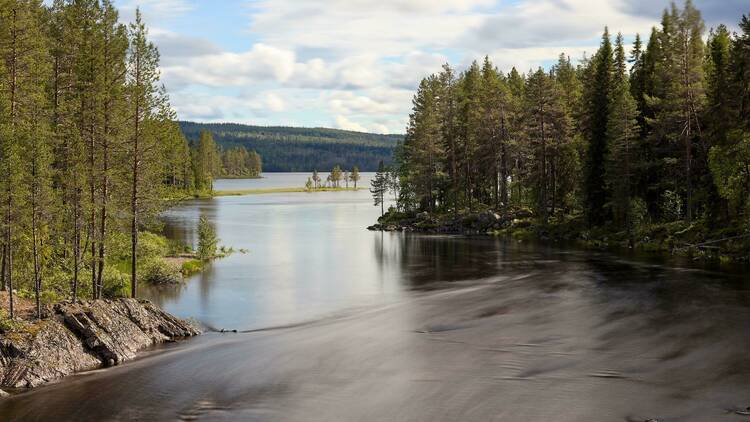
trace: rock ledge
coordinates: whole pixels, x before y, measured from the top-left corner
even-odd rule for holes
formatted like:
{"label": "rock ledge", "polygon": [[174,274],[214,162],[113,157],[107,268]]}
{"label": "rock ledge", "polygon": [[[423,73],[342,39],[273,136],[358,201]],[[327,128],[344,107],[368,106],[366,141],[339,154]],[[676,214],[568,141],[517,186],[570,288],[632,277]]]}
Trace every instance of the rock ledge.
{"label": "rock ledge", "polygon": [[32,388],[74,373],[99,367],[116,365],[134,358],[138,351],[155,344],[197,335],[202,331],[194,324],[177,318],[163,311],[147,300],[117,299],[75,303],[59,303],[54,306],[49,318],[36,323],[29,330],[0,334],[0,388]]}

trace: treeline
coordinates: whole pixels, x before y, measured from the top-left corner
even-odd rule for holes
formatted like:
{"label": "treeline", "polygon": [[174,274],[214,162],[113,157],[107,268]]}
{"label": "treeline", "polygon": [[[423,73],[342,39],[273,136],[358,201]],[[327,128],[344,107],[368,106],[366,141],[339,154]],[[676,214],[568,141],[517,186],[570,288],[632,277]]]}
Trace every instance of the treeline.
{"label": "treeline", "polygon": [[237,147],[232,147],[224,151],[220,151],[222,167],[220,173],[220,177],[229,178],[255,178],[260,177],[262,170],[262,160],[260,155],[256,152],[252,150],[248,152],[242,145]]}
{"label": "treeline", "polygon": [[358,166],[354,166],[351,171],[351,173],[347,170],[343,170],[340,166],[336,165],[331,171],[324,182],[317,170],[314,170],[311,176],[306,182],[305,187],[308,191],[324,188],[329,188],[338,189],[342,188],[341,184],[344,183],[344,188],[349,190],[349,183],[351,182],[355,190],[358,189],[358,183],[361,178]]}
{"label": "treeline", "polygon": [[487,58],[481,66],[475,62],[458,76],[450,66],[422,81],[415,96],[404,145],[395,153],[401,188],[398,205],[406,210],[456,211],[531,207],[541,222],[580,214],[589,227],[611,226],[623,230],[645,222],[700,221],[713,228],[746,223],[750,188],[750,16],[742,16],[739,34],[733,34],[723,25],[711,30],[706,44],[704,23],[699,12],[689,0],[681,10],[673,4],[664,12],[660,28],[654,28],[645,46],[638,36],[631,51],[626,51],[622,35],[612,38],[606,28],[598,52],[574,66],[564,54],[548,72],[541,68],[522,75],[515,67],[507,74],[498,71]]}
{"label": "treeline", "polygon": [[403,135],[382,135],[321,128],[264,127],[235,124],[207,124],[188,122],[179,122],[187,138],[194,142],[199,140],[201,132],[206,131],[211,132],[218,145],[224,149],[241,146],[249,151],[253,150],[263,157],[263,167],[265,171],[276,172],[310,172],[317,168],[327,169],[339,165],[349,169],[358,164],[361,171],[375,171],[380,161],[391,162],[394,149],[403,139]]}
{"label": "treeline", "polygon": [[38,314],[43,299],[90,297],[99,298],[106,294],[130,294],[136,297],[142,257],[149,255],[147,245],[140,245],[140,232],[164,206],[161,199],[171,191],[189,189],[192,184],[190,149],[178,125],[163,86],[159,82],[159,52],[149,40],[139,10],[132,24],[119,24],[117,11],[110,0],[55,0],[50,7],[37,0],[5,0],[0,2],[0,188],[2,269],[0,287],[10,293],[10,310],[13,314],[13,292],[34,292]]}
{"label": "treeline", "polygon": [[262,170],[262,160],[259,154],[254,151],[249,152],[243,147],[233,147],[225,150],[215,142],[213,135],[207,131],[202,131],[192,147],[192,153],[189,161],[192,163],[192,188],[198,193],[211,193],[213,189],[213,180],[219,178],[251,178],[260,177]]}

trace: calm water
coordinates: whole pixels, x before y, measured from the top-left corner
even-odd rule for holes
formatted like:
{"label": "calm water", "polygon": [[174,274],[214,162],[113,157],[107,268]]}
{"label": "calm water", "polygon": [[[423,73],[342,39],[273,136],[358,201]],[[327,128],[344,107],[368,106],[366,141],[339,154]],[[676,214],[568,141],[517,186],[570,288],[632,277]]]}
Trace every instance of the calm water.
{"label": "calm water", "polygon": [[[370,192],[365,190],[354,192],[327,192],[238,196],[188,202],[164,214],[165,233],[171,238],[193,245],[197,243],[197,222],[203,215],[214,225],[221,244],[239,251],[226,258],[214,261],[206,271],[193,277],[182,287],[153,289],[143,293],[167,310],[181,316],[195,318],[214,328],[253,329],[315,318],[348,308],[387,301],[397,296],[402,286],[397,266],[383,265],[382,256],[395,252],[397,245],[364,229],[378,218],[381,209],[373,206]],[[215,190],[269,187],[299,187],[306,181],[309,173],[267,173],[263,179],[243,180],[217,180]],[[359,186],[369,186],[372,173],[363,173]]]}
{"label": "calm water", "polygon": [[[671,267],[640,260],[492,238],[375,233],[364,230],[378,215],[366,191],[231,197],[186,203],[164,215],[169,235],[191,243],[199,216],[206,215],[215,225],[223,244],[250,251],[214,262],[209,270],[178,288],[152,290],[148,294],[168,310],[185,317],[194,317],[213,327],[249,331],[236,334],[210,333],[189,341],[159,347],[139,360],[115,368],[81,375],[0,402],[0,420],[77,420],[439,421],[647,421],[745,421],[735,410],[750,406],[750,280],[743,272],[725,273],[685,267]],[[259,181],[231,181],[236,184],[281,183],[272,175]]]}

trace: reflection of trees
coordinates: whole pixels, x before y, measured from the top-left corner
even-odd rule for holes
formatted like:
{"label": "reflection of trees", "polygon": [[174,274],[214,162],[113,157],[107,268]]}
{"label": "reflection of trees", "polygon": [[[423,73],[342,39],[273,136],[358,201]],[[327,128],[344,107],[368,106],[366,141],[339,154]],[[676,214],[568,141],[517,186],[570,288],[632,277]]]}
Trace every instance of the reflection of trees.
{"label": "reflection of trees", "polygon": [[205,217],[216,231],[216,203],[212,200],[195,200],[173,209],[161,216],[161,220],[163,224],[163,233],[167,238],[195,248],[198,241],[198,223],[201,217]]}
{"label": "reflection of trees", "polygon": [[198,278],[200,299],[202,307],[205,308],[209,307],[209,303],[211,288],[213,284],[215,276],[215,270],[210,262],[204,263],[204,268],[196,277]]}
{"label": "reflection of trees", "polygon": [[162,307],[167,303],[177,301],[187,288],[185,282],[180,284],[170,285],[144,286],[143,296],[153,302],[160,307]]}
{"label": "reflection of trees", "polygon": [[503,238],[424,235],[404,233],[379,233],[374,236],[374,255],[381,269],[391,266],[397,267],[404,285],[416,288],[427,288],[431,284],[437,282],[450,282],[484,278],[513,271],[534,269],[536,261],[544,256],[546,252],[529,243],[520,244]]}

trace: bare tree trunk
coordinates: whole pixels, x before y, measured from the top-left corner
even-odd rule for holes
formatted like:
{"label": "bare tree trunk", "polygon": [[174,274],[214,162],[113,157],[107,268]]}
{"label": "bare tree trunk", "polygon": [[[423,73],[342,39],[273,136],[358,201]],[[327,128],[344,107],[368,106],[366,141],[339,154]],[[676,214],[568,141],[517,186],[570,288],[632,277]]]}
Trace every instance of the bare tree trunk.
{"label": "bare tree trunk", "polygon": [[38,211],[37,196],[38,185],[37,176],[37,168],[36,159],[32,158],[32,178],[31,197],[32,231],[32,242],[34,273],[34,284],[37,319],[41,319],[41,303],[40,299],[41,293],[41,277],[38,241],[38,230],[37,215]]}
{"label": "bare tree trunk", "polygon": [[2,261],[0,268],[0,291],[7,291],[6,276],[6,263],[7,247],[3,241],[2,250],[2,257],[0,258]]}
{"label": "bare tree trunk", "polygon": [[109,191],[109,178],[108,174],[109,168],[109,148],[107,136],[109,115],[107,114],[105,118],[105,130],[103,150],[103,165],[101,201],[99,235],[98,269],[96,279],[96,283],[99,299],[101,298],[103,287],[103,274],[106,254],[105,247],[107,212],[107,206]]}
{"label": "bare tree trunk", "polygon": [[76,186],[75,189],[73,201],[74,201],[73,208],[73,227],[74,231],[73,236],[73,257],[74,261],[73,270],[73,280],[72,299],[73,303],[76,303],[78,298],[78,283],[80,267],[80,245],[81,241],[80,232],[80,187]]}
{"label": "bare tree trunk", "polygon": [[135,128],[133,151],[133,168],[132,181],[131,204],[131,211],[132,215],[131,224],[131,295],[133,298],[137,297],[137,254],[138,232],[138,190],[139,168],[139,137],[140,115],[140,103],[137,102],[135,120],[134,124]]}
{"label": "bare tree trunk", "polygon": [[97,300],[99,296],[97,281],[97,246],[96,223],[96,198],[94,174],[95,172],[94,168],[95,164],[94,152],[95,146],[93,122],[92,124],[89,157],[89,164],[90,168],[89,179],[89,188],[90,210],[88,230],[91,238],[90,251],[91,278],[92,292],[92,299]]}
{"label": "bare tree trunk", "polygon": [[8,285],[9,299],[9,308],[10,318],[13,319],[15,315],[14,310],[13,273],[13,250],[11,240],[12,242],[12,228],[11,224],[12,220],[11,214],[12,204],[12,199],[10,187],[8,187],[7,195],[6,226],[6,242],[7,248],[6,255],[7,263],[6,272],[7,270],[6,280]]}

